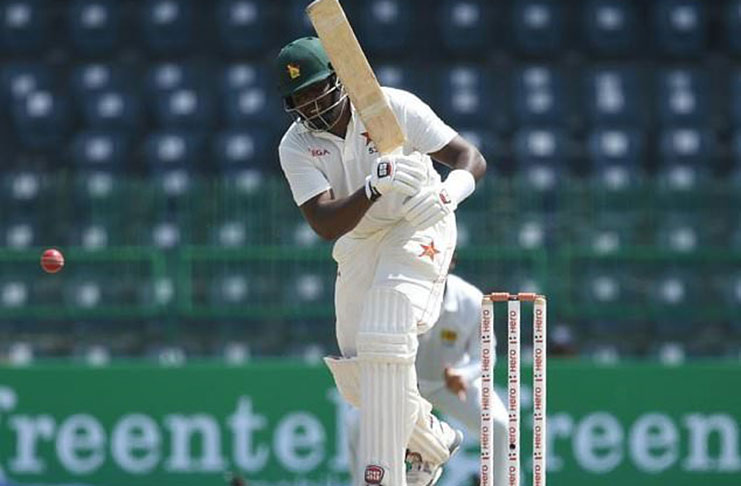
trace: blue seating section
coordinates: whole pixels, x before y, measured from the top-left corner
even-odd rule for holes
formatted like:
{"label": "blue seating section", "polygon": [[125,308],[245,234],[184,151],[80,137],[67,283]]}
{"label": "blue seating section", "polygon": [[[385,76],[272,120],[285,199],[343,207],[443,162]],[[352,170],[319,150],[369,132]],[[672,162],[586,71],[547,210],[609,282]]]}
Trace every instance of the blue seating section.
{"label": "blue seating section", "polygon": [[638,35],[640,31],[635,5],[629,0],[589,0],[584,11],[584,24],[586,28],[586,35],[587,43],[594,53],[601,55],[623,55],[628,53],[638,45],[639,40]]}
{"label": "blue seating section", "polygon": [[[741,128],[741,70],[734,67],[741,49],[741,1],[664,0],[648,3],[631,0],[511,0],[495,3],[479,0],[447,0],[421,5],[421,1],[375,0],[345,6],[382,83],[415,92],[457,129],[476,137],[485,155],[501,157],[505,167],[526,168],[533,155],[522,142],[522,133],[547,130],[557,134],[557,173],[585,161],[590,176],[595,168],[615,174],[616,166],[652,175],[681,164],[723,178],[716,168],[737,167],[732,136]],[[301,0],[219,0],[210,6],[191,0],[146,0],[133,4],[104,0],[68,0],[52,3],[47,0],[8,0],[0,2],[0,51],[8,58],[0,68],[0,99],[6,101],[0,115],[9,124],[0,138],[5,165],[13,166],[41,153],[49,167],[61,167],[70,160],[80,167],[92,152],[130,170],[145,170],[153,156],[149,141],[158,133],[171,131],[197,135],[200,146],[198,170],[218,171],[237,166],[275,172],[277,165],[272,147],[288,122],[276,95],[271,63],[278,45],[295,36],[312,34]],[[710,70],[705,53],[727,61]],[[434,36],[419,26],[436,25]],[[730,155],[732,164],[714,162]]]}
{"label": "blue seating section", "polygon": [[[587,289],[573,298],[597,315],[584,328],[598,335],[628,329],[630,318],[620,320],[620,303],[646,307],[656,335],[669,338],[687,331],[692,319],[673,319],[698,296],[715,292],[724,300],[717,305],[736,311],[741,300],[741,274],[733,268],[687,270],[682,263],[701,264],[703,250],[741,251],[741,218],[728,219],[741,197],[741,0],[367,0],[342,2],[381,84],[412,91],[483,152],[489,162],[488,174],[459,216],[459,247],[474,254],[484,247],[482,262],[462,261],[475,282],[487,287],[501,246],[516,253],[564,263],[563,289]],[[189,297],[194,305],[235,311],[292,298],[284,309],[326,307],[331,300],[333,277],[308,250],[322,244],[295,208],[280,175],[276,146],[289,121],[277,93],[272,63],[280,46],[296,37],[315,34],[304,11],[310,0],[0,0],[0,247],[20,250],[55,243],[91,249],[144,245],[161,249],[168,263],[162,273],[186,271],[187,263],[174,263],[184,245],[211,245],[224,253],[279,244],[296,248],[298,257],[245,258],[203,269],[193,262]],[[177,300],[173,282],[112,281],[105,272],[80,270],[59,295],[59,301],[86,310],[117,304],[113,296],[128,292],[142,302]],[[0,277],[0,311],[32,304],[44,293],[23,273],[10,271]],[[506,284],[524,290],[541,290],[555,283],[523,262],[511,271],[497,268]],[[633,251],[641,254],[637,262],[618,261]],[[662,253],[652,261],[641,251]],[[741,319],[731,325],[741,337]],[[302,324],[308,329],[321,310]]]}

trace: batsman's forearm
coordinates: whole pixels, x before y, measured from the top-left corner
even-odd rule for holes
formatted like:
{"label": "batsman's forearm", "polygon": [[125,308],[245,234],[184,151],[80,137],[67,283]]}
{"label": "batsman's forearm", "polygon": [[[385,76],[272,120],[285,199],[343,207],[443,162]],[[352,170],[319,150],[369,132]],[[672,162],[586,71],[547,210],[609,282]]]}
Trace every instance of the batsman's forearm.
{"label": "batsman's forearm", "polygon": [[334,240],[354,229],[373,203],[366,196],[364,188],[362,188],[351,195],[345,198],[321,202],[315,210],[312,225],[313,229],[323,238],[329,240]]}

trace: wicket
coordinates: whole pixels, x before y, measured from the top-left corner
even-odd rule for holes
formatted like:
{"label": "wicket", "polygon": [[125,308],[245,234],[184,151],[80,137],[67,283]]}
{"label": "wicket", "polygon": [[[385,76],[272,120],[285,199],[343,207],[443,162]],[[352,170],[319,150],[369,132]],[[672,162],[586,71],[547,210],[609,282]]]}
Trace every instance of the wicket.
{"label": "wicket", "polygon": [[[533,486],[545,486],[546,482],[546,297],[532,293],[516,293],[496,292],[483,296],[481,313],[481,367],[482,371],[480,444],[480,486],[520,486],[520,344],[521,302],[533,302]],[[495,357],[493,348],[494,316],[494,302],[507,302],[507,383],[508,439],[509,445],[507,467],[507,485],[493,485],[493,453],[491,402],[494,393],[493,384],[493,365]]]}

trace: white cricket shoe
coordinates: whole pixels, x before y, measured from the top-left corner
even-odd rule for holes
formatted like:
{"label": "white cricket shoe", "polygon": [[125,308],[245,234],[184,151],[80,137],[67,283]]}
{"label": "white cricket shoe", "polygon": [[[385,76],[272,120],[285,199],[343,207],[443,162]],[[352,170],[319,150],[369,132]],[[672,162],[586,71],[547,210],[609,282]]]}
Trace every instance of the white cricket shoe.
{"label": "white cricket shoe", "polygon": [[405,459],[407,486],[434,486],[438,481],[442,474],[444,464],[450,460],[460,448],[463,441],[463,434],[460,430],[454,429],[447,423],[438,419],[433,415],[431,415],[432,426],[440,435],[441,439],[448,449],[450,454],[447,460],[441,463],[425,460],[418,452],[407,450]]}

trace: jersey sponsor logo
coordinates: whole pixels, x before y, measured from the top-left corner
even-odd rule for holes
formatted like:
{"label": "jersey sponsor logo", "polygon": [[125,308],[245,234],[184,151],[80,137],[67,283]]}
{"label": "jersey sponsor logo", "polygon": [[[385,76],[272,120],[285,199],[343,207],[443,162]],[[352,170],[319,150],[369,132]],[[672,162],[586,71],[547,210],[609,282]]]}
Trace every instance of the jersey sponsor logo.
{"label": "jersey sponsor logo", "polygon": [[374,154],[379,152],[376,148],[374,143],[370,137],[369,133],[366,131],[367,132],[362,132],[361,134],[365,139],[367,149],[369,154]]}
{"label": "jersey sponsor logo", "polygon": [[327,155],[330,153],[328,149],[324,148],[310,148],[309,150],[311,154],[313,157],[317,157]]}
{"label": "jersey sponsor logo", "polygon": [[365,469],[364,478],[367,485],[380,485],[385,473],[384,469],[380,466],[376,465],[368,465]]}
{"label": "jersey sponsor logo", "polygon": [[300,67],[300,66],[296,64],[287,64],[286,68],[290,79],[295,79],[301,76]]}
{"label": "jersey sponsor logo", "polygon": [[447,345],[452,345],[456,341],[458,336],[456,331],[449,329],[442,329],[440,334],[442,342]]}
{"label": "jersey sponsor logo", "polygon": [[420,243],[420,245],[422,248],[422,252],[417,256],[422,257],[429,257],[431,261],[435,261],[435,255],[441,252],[435,248],[434,240],[431,240],[429,245],[427,245]]}

